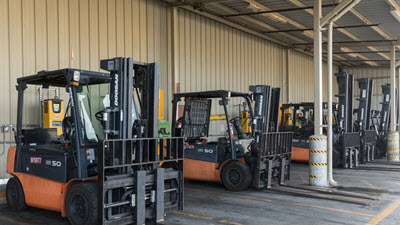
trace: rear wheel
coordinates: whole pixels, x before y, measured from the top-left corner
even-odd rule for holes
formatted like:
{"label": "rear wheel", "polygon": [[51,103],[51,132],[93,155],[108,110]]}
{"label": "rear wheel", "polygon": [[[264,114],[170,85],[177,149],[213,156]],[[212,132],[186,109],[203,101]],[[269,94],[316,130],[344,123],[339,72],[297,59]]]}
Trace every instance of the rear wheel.
{"label": "rear wheel", "polygon": [[25,202],[25,198],[23,188],[21,183],[18,178],[14,177],[10,178],[7,184],[6,189],[6,195],[7,203],[9,208],[16,211],[20,211],[24,210],[27,206]]}
{"label": "rear wheel", "polygon": [[65,204],[67,216],[71,224],[75,225],[82,224],[89,225],[93,224],[97,224],[97,185],[93,181],[89,183],[81,183],[73,185],[69,190],[67,194]]}
{"label": "rear wheel", "polygon": [[239,162],[232,162],[230,163],[224,167],[222,174],[222,182],[227,189],[231,191],[240,191],[248,189],[251,183],[252,179],[252,175],[250,170],[246,163]]}

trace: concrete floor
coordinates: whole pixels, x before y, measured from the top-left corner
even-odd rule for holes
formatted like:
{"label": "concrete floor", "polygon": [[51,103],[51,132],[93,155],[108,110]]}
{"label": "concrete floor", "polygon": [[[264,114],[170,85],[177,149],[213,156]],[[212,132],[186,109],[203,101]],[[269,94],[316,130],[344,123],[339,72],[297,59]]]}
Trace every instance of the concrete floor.
{"label": "concrete floor", "polygon": [[[396,225],[400,224],[400,166],[388,165],[373,163],[365,166],[397,167],[399,172],[359,170],[349,169],[335,169],[334,178],[343,186],[340,190],[347,190],[370,195],[380,198],[380,200],[362,200],[373,203],[368,206],[323,199],[308,198],[284,194],[268,190],[257,191],[249,190],[242,192],[230,192],[224,189],[221,185],[213,183],[189,182],[185,184],[185,209],[181,212],[170,213],[166,216],[164,224],[189,224],[198,225],[205,224],[209,225],[216,224],[246,225],[263,224],[273,225],[278,224],[305,224],[309,225],[316,224],[350,224],[354,225],[361,224],[375,224]],[[0,205],[0,224],[16,224],[20,225],[31,224],[68,224],[67,219],[61,217],[59,213],[32,208],[20,213],[16,213],[8,210],[5,204]],[[292,164],[292,179],[287,183],[297,185],[303,185],[307,184],[308,166],[304,164]],[[339,195],[335,198],[344,198]]]}

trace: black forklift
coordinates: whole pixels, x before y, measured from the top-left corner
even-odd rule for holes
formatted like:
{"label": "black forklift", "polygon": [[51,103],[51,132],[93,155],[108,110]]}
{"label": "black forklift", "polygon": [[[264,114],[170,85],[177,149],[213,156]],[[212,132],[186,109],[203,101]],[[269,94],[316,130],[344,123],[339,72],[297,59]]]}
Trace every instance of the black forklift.
{"label": "black forklift", "polygon": [[[15,137],[17,146],[9,149],[7,161],[7,172],[13,176],[7,184],[7,200],[10,207],[16,210],[23,210],[26,205],[61,212],[61,216],[67,216],[71,224],[144,224],[148,221],[158,222],[163,220],[165,213],[183,209],[183,138],[178,137],[168,138],[158,138],[158,87],[159,67],[157,63],[138,63],[129,58],[115,58],[101,61],[101,68],[111,73],[103,73],[69,68],[52,71],[42,71],[35,75],[19,78],[17,88],[18,94],[17,129]],[[57,135],[57,128],[47,128],[23,129],[24,101],[24,92],[28,85],[36,85],[46,88],[52,87],[64,89],[69,97],[65,112],[60,112],[59,102],[63,101],[55,98],[50,108],[64,117],[61,124],[63,134]],[[108,93],[104,98],[98,93],[107,89]],[[95,122],[102,125],[96,127]]]}
{"label": "black forklift", "polygon": [[377,140],[377,134],[375,130],[371,128],[371,107],[373,92],[373,80],[368,78],[362,78],[357,80],[360,91],[359,98],[356,98],[359,104],[358,108],[354,110],[354,113],[357,114],[356,120],[354,124],[354,132],[360,132],[360,163],[364,163],[372,161],[379,155],[376,148]]}
{"label": "black forklift", "polygon": [[338,97],[338,106],[336,118],[337,125],[335,130],[334,128],[334,134],[336,142],[334,140],[334,152],[333,156],[334,158],[333,162],[335,167],[352,168],[357,167],[360,162],[360,145],[361,141],[360,132],[354,132],[353,127],[353,100],[354,76],[345,72],[341,72],[341,73],[334,74],[337,78],[339,93],[335,96]]}
{"label": "black forklift", "polygon": [[[292,133],[278,133],[280,89],[264,85],[258,85],[249,87],[250,94],[223,90],[173,94],[173,118],[172,133],[173,137],[185,137],[185,178],[191,180],[221,182],[228,190],[235,191],[244,190],[251,186],[256,188],[271,187],[273,181],[281,183],[290,178],[290,170]],[[223,113],[221,123],[211,128],[210,119],[213,100],[218,102],[216,110]],[[248,109],[241,114],[233,115],[233,109],[229,110],[228,104],[233,104],[241,99],[241,104],[245,104]],[[177,113],[182,99],[184,104],[180,118],[177,120]],[[209,134],[215,129],[222,129],[225,134]],[[248,124],[251,124],[251,129],[247,128]]]}
{"label": "black forklift", "polygon": [[[375,111],[372,116],[373,128],[374,128],[376,133],[377,139],[376,157],[380,158],[386,156],[387,136],[388,131],[390,126],[390,111],[391,93],[390,88],[391,90],[391,85],[389,84],[381,85],[383,97],[382,102],[380,102],[381,107],[381,111]],[[397,112],[399,111],[397,108]]]}

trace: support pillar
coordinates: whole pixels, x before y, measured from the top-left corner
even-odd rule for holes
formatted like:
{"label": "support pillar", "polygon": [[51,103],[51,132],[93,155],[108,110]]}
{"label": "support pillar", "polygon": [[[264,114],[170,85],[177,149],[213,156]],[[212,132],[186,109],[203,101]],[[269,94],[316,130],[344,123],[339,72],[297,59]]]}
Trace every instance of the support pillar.
{"label": "support pillar", "polygon": [[396,110],[397,106],[396,97],[396,69],[396,60],[395,55],[396,49],[395,45],[391,46],[391,52],[390,67],[391,95],[393,100],[391,102],[390,110],[391,110],[390,114],[391,118],[390,123],[390,130],[392,131],[396,131],[397,125],[396,126],[397,119]]}
{"label": "support pillar", "polygon": [[314,135],[323,135],[322,128],[322,124],[323,126],[322,120],[323,116],[322,105],[322,97],[323,99],[322,90],[323,85],[322,82],[322,34],[321,27],[322,5],[321,0],[314,0]]}
{"label": "support pillar", "polygon": [[393,162],[399,162],[400,160],[399,140],[399,132],[389,132],[387,136],[387,160]]}
{"label": "support pillar", "polygon": [[329,187],[328,174],[328,166],[327,141],[327,137],[323,135],[314,135],[310,137],[310,142],[309,147],[310,145],[309,156],[309,179],[310,185],[320,187]]}

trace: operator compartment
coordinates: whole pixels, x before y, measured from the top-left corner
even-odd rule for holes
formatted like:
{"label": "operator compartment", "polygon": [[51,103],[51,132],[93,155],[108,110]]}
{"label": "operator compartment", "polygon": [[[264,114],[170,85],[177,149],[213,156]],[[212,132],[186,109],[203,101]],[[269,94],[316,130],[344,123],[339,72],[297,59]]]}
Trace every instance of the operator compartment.
{"label": "operator compartment", "polygon": [[[110,81],[109,74],[73,69],[63,69],[52,71],[42,71],[35,75],[23,77],[18,80],[19,100],[19,109],[22,109],[19,116],[16,132],[17,149],[16,160],[14,171],[65,183],[75,178],[86,178],[97,174],[97,147],[99,140],[104,139],[101,122],[98,118],[97,112],[102,111],[105,107],[102,100],[106,98]],[[37,104],[33,104],[31,95],[39,96]],[[58,91],[62,91],[61,96]]]}
{"label": "operator compartment", "polygon": [[[252,140],[251,138],[246,138],[242,131],[236,132],[237,134],[241,133],[242,135],[240,140],[233,132],[231,124],[227,129],[226,115],[211,115],[212,99],[189,97],[185,99],[183,114],[181,119],[183,136],[186,136],[185,149],[185,157],[189,159],[199,160],[207,162],[218,163],[223,163],[226,159],[226,157],[231,157],[230,146],[230,141],[227,134],[232,132],[233,149],[237,155],[241,156],[247,152]],[[232,119],[232,122],[239,121],[238,126],[242,123],[243,118],[240,116]],[[226,137],[222,137],[218,132],[225,134]],[[236,125],[234,129],[238,129]],[[223,107],[216,107],[217,109]],[[244,112],[243,115],[247,115]]]}
{"label": "operator compartment", "polygon": [[219,149],[224,150],[216,143],[207,143],[207,138],[209,130],[210,121],[211,105],[212,101],[209,99],[200,99],[188,98],[185,103],[183,117],[182,116],[183,124],[183,129],[182,131],[187,138],[187,142],[185,142],[185,148],[184,152],[186,158],[205,161],[210,162],[218,162],[218,155],[224,151],[219,151]]}
{"label": "operator compartment", "polygon": [[[250,93],[245,93],[223,90],[183,93],[174,94],[173,105],[173,126],[172,131],[174,137],[185,137],[185,154],[184,175],[186,179],[203,181],[220,182],[229,190],[237,191],[246,189],[250,186],[258,188],[271,186],[271,182],[276,181],[282,183],[285,179],[289,179],[292,139],[292,133],[281,133],[277,132],[278,127],[279,111],[280,89],[264,85],[254,85],[249,87]],[[183,100],[184,104],[179,104]]]}

